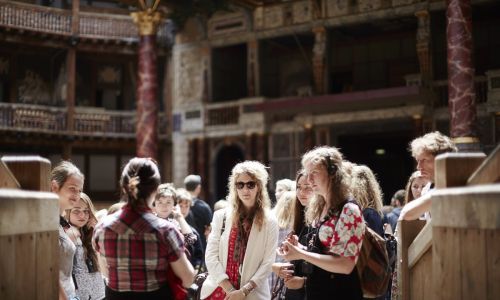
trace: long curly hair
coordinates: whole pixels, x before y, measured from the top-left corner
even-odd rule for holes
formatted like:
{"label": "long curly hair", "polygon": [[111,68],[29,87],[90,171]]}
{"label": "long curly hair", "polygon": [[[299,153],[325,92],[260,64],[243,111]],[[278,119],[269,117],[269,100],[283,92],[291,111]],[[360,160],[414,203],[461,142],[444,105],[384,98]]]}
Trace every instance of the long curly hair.
{"label": "long curly hair", "polygon": [[347,165],[343,163],[343,156],[337,148],[328,146],[320,146],[304,154],[301,163],[303,168],[310,162],[315,166],[319,166],[323,168],[327,171],[329,179],[328,188],[330,199],[325,199],[323,196],[316,194],[311,201],[306,211],[306,221],[308,224],[312,224],[320,219],[322,213],[328,202],[329,207],[336,212],[340,211],[343,205],[348,199],[350,195],[350,185],[351,181]]}
{"label": "long curly hair", "polygon": [[290,229],[293,223],[294,213],[295,201],[297,196],[295,191],[285,191],[282,195],[278,200],[275,207],[274,206],[273,211],[278,221],[278,224],[281,229]]}
{"label": "long curly hair", "polygon": [[[91,200],[88,195],[82,192],[80,195],[80,199],[87,207],[89,211],[89,218],[86,224],[82,227],[78,229],[80,233],[80,238],[81,238],[84,251],[84,257],[86,261],[90,260],[93,266],[95,272],[99,271],[99,265],[97,255],[95,250],[92,245],[92,239],[94,231],[94,227],[89,224],[97,224],[97,219],[95,215],[95,209]],[[71,219],[71,213],[72,209],[67,209],[65,214],[68,222],[72,224]]]}
{"label": "long curly hair", "polygon": [[383,204],[382,199],[382,192],[379,184],[377,180],[375,175],[370,168],[364,165],[358,165],[353,168],[352,179],[352,194],[354,198],[359,204],[363,210],[367,208],[371,208],[375,210],[382,216],[382,208]]}
{"label": "long curly hair", "polygon": [[270,206],[270,200],[267,187],[269,176],[265,166],[261,163],[257,161],[246,161],[239,163],[233,168],[228,181],[228,189],[229,193],[227,199],[233,210],[232,216],[233,226],[238,224],[240,216],[246,215],[245,208],[237,193],[236,183],[239,176],[246,173],[249,176],[257,183],[256,188],[258,187],[254,209],[255,209],[254,221],[260,231],[264,223],[266,213]]}

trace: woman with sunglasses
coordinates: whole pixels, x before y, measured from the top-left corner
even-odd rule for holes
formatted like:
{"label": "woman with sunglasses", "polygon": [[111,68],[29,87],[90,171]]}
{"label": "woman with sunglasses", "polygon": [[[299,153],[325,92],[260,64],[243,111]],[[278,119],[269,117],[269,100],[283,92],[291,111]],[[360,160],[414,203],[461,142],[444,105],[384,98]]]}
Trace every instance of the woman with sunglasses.
{"label": "woman with sunglasses", "polygon": [[278,225],[276,220],[269,209],[270,201],[267,189],[268,179],[268,174],[264,165],[255,161],[246,161],[236,165],[233,169],[228,182],[229,194],[227,198],[229,203],[228,207],[215,213],[211,224],[212,230],[208,238],[205,260],[209,274],[202,287],[201,298],[215,300],[221,299],[228,300],[248,299],[253,300],[267,300],[271,298],[268,280],[275,257],[275,250],[278,238]]}
{"label": "woman with sunglasses", "polygon": [[306,222],[311,225],[314,232],[305,245],[298,242],[298,237],[291,238],[284,242],[278,251],[287,261],[303,260],[309,264],[311,269],[304,283],[306,289],[307,299],[323,299],[330,297],[337,299],[363,299],[359,278],[355,267],[360,251],[364,234],[364,225],[361,211],[356,204],[348,202],[350,195],[350,177],[341,153],[335,147],[317,147],[306,153],[302,159],[302,165],[307,175],[308,182],[313,188],[315,195],[308,207],[306,214]]}

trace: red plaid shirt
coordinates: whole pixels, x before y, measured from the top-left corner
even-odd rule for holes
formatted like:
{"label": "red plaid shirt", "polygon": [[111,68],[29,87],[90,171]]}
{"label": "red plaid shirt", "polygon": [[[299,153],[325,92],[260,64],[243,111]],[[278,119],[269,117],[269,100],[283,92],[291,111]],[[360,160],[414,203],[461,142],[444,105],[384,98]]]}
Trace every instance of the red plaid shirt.
{"label": "red plaid shirt", "polygon": [[157,217],[148,209],[136,211],[126,204],[121,211],[106,217],[96,226],[94,237],[94,244],[97,251],[105,257],[109,270],[109,280],[108,285],[111,289],[122,292],[129,291],[139,292],[154,291],[167,283],[167,272],[170,262],[176,261],[184,251],[184,243],[183,238],[172,223]]}

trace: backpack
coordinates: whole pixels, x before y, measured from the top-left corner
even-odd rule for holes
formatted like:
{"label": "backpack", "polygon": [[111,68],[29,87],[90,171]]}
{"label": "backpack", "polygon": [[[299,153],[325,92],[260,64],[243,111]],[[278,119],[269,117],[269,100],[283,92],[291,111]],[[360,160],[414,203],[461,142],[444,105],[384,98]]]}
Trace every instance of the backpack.
{"label": "backpack", "polygon": [[[387,240],[378,234],[365,223],[364,237],[358,260],[356,266],[364,298],[377,298],[385,295],[388,289],[388,286],[392,276],[392,271],[391,264],[388,253],[388,248],[392,248],[393,244],[390,238]],[[356,204],[361,209],[361,207],[353,200],[347,202]]]}

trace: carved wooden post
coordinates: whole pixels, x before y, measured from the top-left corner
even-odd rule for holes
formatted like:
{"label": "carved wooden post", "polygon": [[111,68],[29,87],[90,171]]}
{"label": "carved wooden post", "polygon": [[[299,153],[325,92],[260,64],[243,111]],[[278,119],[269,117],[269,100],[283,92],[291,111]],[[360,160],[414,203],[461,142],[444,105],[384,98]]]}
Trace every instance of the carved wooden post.
{"label": "carved wooden post", "polygon": [[430,27],[430,21],[429,12],[426,10],[422,10],[415,13],[418,20],[418,25],[416,37],[416,47],[422,80],[426,86],[432,78],[433,73],[432,68],[431,36]]}
{"label": "carved wooden post", "polygon": [[253,39],[247,42],[247,47],[248,51],[247,52],[247,73],[248,97],[253,97],[260,94],[259,75],[259,51],[258,47],[259,45],[257,39]]}
{"label": "carved wooden post", "polygon": [[[76,79],[76,45],[78,41],[79,27],[79,14],[80,0],[74,0],[72,3],[71,35],[70,43],[71,43],[68,49],[66,60],[67,75],[66,90],[67,119],[67,132],[72,133],[74,129],[75,99]],[[65,151],[70,153],[66,154],[71,156],[71,147]]]}
{"label": "carved wooden post", "polygon": [[156,33],[157,27],[161,20],[161,14],[155,11],[160,1],[156,0],[152,8],[146,7],[143,1],[140,2],[144,11],[131,13],[132,18],[138,27],[140,37],[138,59],[138,77],[136,94],[137,102],[137,115],[136,134],[137,144],[136,155],[140,157],[149,157],[157,159],[158,145],[158,134],[157,130],[158,116],[157,93],[158,95],[157,74]]}
{"label": "carved wooden post", "polygon": [[450,122],[450,133],[460,150],[478,150],[479,146],[479,140],[477,137],[477,120],[475,100],[474,79],[474,65],[472,59],[473,44],[472,39],[471,8],[470,0],[447,0],[447,45],[449,108],[451,117]]}
{"label": "carved wooden post", "polygon": [[326,55],[327,33],[325,27],[316,27],[312,30],[315,36],[315,42],[313,48],[313,74],[314,78],[315,90],[316,94],[324,94],[326,85]]}

